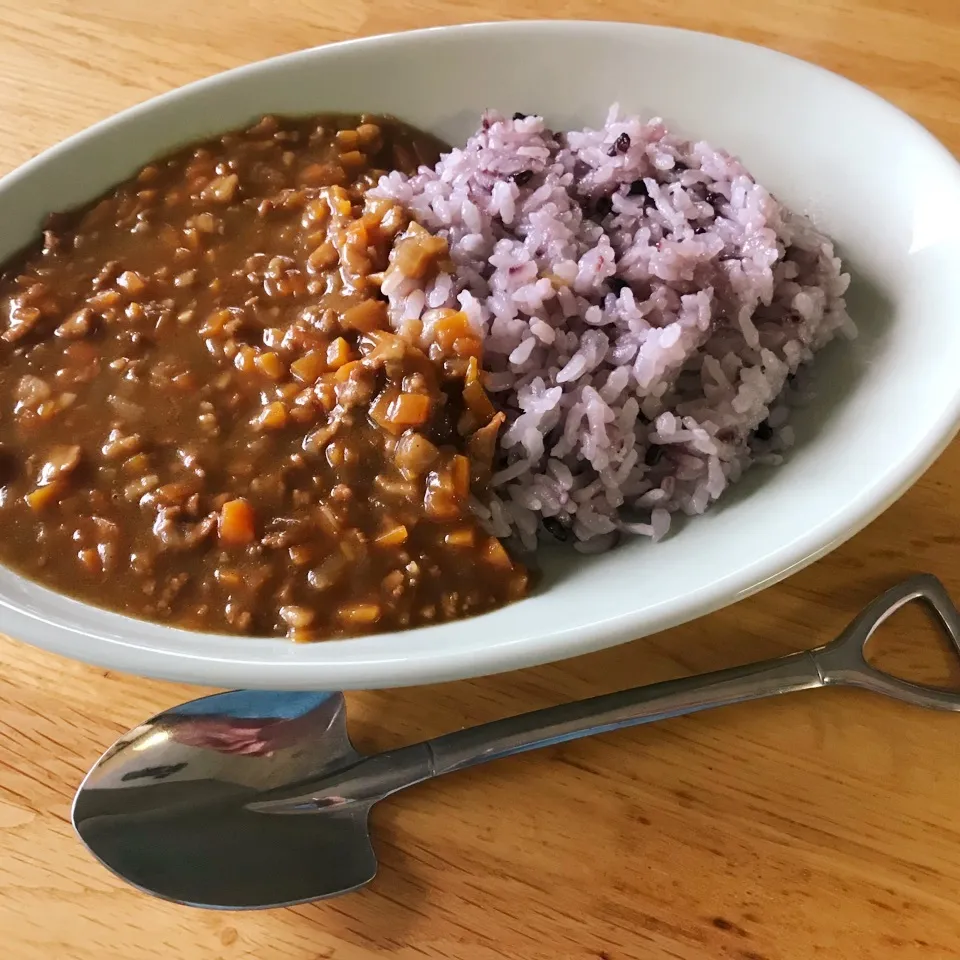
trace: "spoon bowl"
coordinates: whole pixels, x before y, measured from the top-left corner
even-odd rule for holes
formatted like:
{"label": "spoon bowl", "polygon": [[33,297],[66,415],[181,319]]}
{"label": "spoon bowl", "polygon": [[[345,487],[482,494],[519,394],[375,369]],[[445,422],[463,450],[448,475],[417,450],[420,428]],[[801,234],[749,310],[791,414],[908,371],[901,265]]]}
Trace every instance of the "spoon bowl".
{"label": "spoon bowl", "polygon": [[73,821],[82,840],[106,867],[138,888],[165,899],[200,907],[234,909],[288,905],[348,892],[370,882],[378,870],[367,824],[371,801],[326,807],[322,815],[304,819],[257,814],[247,804],[269,797],[278,784],[290,789],[320,780],[335,771],[341,775],[364,758],[351,745],[345,726],[345,702],[341,693],[301,694],[239,691],[206,697],[161,713],[114,744],[84,780],[73,806]]}

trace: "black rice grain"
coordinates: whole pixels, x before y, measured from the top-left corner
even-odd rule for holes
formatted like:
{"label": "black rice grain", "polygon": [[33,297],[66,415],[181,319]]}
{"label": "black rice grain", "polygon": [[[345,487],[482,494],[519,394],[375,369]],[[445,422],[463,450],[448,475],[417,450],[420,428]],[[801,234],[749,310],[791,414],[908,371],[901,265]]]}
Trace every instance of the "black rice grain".
{"label": "black rice grain", "polygon": [[773,439],[774,431],[767,420],[762,421],[754,431],[755,438],[763,443]]}
{"label": "black rice grain", "polygon": [[628,134],[624,132],[619,135],[612,146],[607,151],[608,156],[613,157],[627,152],[631,145],[631,140]]}
{"label": "black rice grain", "polygon": [[544,529],[553,537],[560,542],[565,542],[569,539],[571,531],[568,526],[555,517],[544,517],[542,521]]}

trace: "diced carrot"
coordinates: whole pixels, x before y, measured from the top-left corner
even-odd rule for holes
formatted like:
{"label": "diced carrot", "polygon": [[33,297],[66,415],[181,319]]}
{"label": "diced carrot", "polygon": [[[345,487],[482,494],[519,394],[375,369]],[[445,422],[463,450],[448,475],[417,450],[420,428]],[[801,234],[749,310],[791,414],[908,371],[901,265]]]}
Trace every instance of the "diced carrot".
{"label": "diced carrot", "polygon": [[[327,242],[327,235],[326,231],[322,229],[318,229],[306,234],[304,238],[304,243],[307,248],[314,250],[325,242]],[[325,207],[326,215],[329,215],[329,210]]]}
{"label": "diced carrot", "polygon": [[434,264],[448,253],[447,241],[440,237],[432,236],[422,229],[416,231],[411,228],[410,234],[399,242],[395,249],[394,264],[404,275],[416,279],[422,279]]}
{"label": "diced carrot", "polygon": [[477,338],[472,336],[458,337],[451,346],[454,354],[459,357],[474,357],[479,356],[482,346],[481,341]]}
{"label": "diced carrot", "polygon": [[384,216],[390,212],[395,206],[394,200],[382,198],[373,198],[368,195],[365,199],[364,219],[368,222],[372,221],[378,224],[382,221]]}
{"label": "diced carrot", "polygon": [[321,223],[325,222],[329,215],[329,209],[321,200],[312,200],[306,204],[305,210],[313,223]]}
{"label": "diced carrot", "polygon": [[287,332],[283,328],[277,327],[269,327],[263,330],[262,338],[264,345],[271,349],[276,349],[281,347]]}
{"label": "diced carrot", "polygon": [[458,339],[471,336],[473,331],[466,314],[461,311],[452,311],[435,322],[433,326],[433,334],[436,341],[446,354],[452,351],[455,343]]}
{"label": "diced carrot", "polygon": [[366,248],[370,242],[367,227],[363,219],[352,222],[346,231],[348,240],[362,248]]}
{"label": "diced carrot", "polygon": [[482,555],[484,559],[492,565],[504,569],[512,569],[513,563],[505,549],[499,540],[495,538],[491,538],[487,543]]}
{"label": "diced carrot", "polygon": [[307,259],[308,268],[313,272],[319,272],[335,265],[339,258],[339,254],[335,246],[330,241],[325,241],[316,248],[312,252]]}
{"label": "diced carrot", "polygon": [[499,431],[505,420],[505,416],[501,410],[487,424],[471,435],[468,441],[468,451],[481,480],[488,474],[492,467],[496,449],[496,443]]}
{"label": "diced carrot", "polygon": [[367,215],[362,219],[362,224],[364,228],[364,237],[365,245],[372,246],[376,246],[382,243],[385,239],[380,228],[379,219]]}
{"label": "diced carrot", "polygon": [[255,426],[261,430],[269,430],[280,429],[286,426],[288,417],[286,409],[282,403],[275,401],[264,406],[259,414],[253,421]]}
{"label": "diced carrot", "polygon": [[324,355],[318,350],[310,350],[291,364],[290,371],[295,378],[304,383],[312,384],[316,382],[324,371],[326,366]]}
{"label": "diced carrot", "polygon": [[371,331],[382,329],[387,326],[387,306],[384,301],[369,299],[347,309],[343,314],[341,320],[343,326],[348,329],[354,329],[364,333]]}
{"label": "diced carrot", "polygon": [[338,619],[344,626],[360,626],[372,624],[379,620],[381,615],[381,609],[379,605],[374,603],[356,603],[342,606],[336,615]]}
{"label": "diced carrot", "polygon": [[239,370],[246,373],[252,373],[256,368],[255,362],[257,354],[255,350],[252,346],[245,344],[240,347],[234,357],[234,366]]}
{"label": "diced carrot", "polygon": [[469,358],[465,378],[465,384],[468,386],[479,382],[479,362],[477,356],[475,355]]}
{"label": "diced carrot", "polygon": [[88,301],[88,305],[95,309],[103,309],[115,306],[121,302],[121,296],[117,290],[102,290]]}
{"label": "diced carrot", "polygon": [[408,530],[403,524],[391,523],[389,522],[384,525],[383,531],[375,538],[374,543],[380,546],[394,546],[405,542],[408,536]]}
{"label": "diced carrot", "polygon": [[258,370],[273,379],[281,379],[287,371],[283,362],[277,353],[271,352],[258,353],[255,358],[254,363]]}
{"label": "diced carrot", "polygon": [[463,390],[463,396],[464,402],[469,411],[475,416],[481,425],[485,425],[495,415],[496,411],[481,383],[475,378],[471,382],[467,382]]}
{"label": "diced carrot", "polygon": [[343,337],[338,337],[327,346],[326,360],[329,367],[335,370],[347,363],[349,361],[351,352],[349,345]]}
{"label": "diced carrot", "polygon": [[429,419],[431,408],[431,400],[427,395],[416,393],[400,393],[391,404],[387,416],[389,421],[395,426],[409,427],[422,425]]}
{"label": "diced carrot", "polygon": [[475,539],[475,533],[473,529],[469,528],[458,528],[447,533],[444,537],[444,543],[453,547],[468,547],[473,546]]}
{"label": "diced carrot", "polygon": [[351,360],[343,365],[336,371],[335,380],[338,383],[344,383],[349,379],[357,372],[363,369],[362,361],[358,360]]}
{"label": "diced carrot", "polygon": [[238,498],[226,502],[221,509],[219,517],[219,539],[225,544],[232,546],[243,546],[252,542],[255,537],[255,512],[251,504],[243,498]]}
{"label": "diced carrot", "polygon": [[395,425],[390,416],[393,404],[398,396],[396,388],[387,388],[377,396],[371,405],[368,412],[371,419],[380,427],[392,431]]}
{"label": "diced carrot", "polygon": [[432,470],[428,477],[423,500],[424,512],[431,520],[446,521],[455,521],[462,518],[463,512],[459,499],[454,493],[449,475]]}
{"label": "diced carrot", "polygon": [[224,326],[232,319],[232,315],[228,309],[221,309],[214,312],[207,317],[200,329],[201,336],[205,337],[214,336],[222,332]]}
{"label": "diced carrot", "polygon": [[469,495],[470,481],[470,463],[467,457],[462,455],[455,455],[451,461],[450,468],[452,488],[455,496],[464,500]]}
{"label": "diced carrot", "polygon": [[64,489],[61,483],[51,483],[37,488],[25,496],[27,504],[35,511],[40,511],[59,501]]}
{"label": "diced carrot", "polygon": [[332,212],[342,216],[349,215],[352,210],[352,204],[349,196],[345,190],[339,186],[333,186],[328,193],[328,202]]}

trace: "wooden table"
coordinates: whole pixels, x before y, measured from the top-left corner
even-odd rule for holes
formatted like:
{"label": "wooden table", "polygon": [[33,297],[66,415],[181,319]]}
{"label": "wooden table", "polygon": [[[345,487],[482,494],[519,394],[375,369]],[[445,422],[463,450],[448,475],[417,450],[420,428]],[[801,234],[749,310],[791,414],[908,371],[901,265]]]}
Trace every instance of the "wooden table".
{"label": "wooden table", "polygon": [[[92,861],[75,839],[68,818],[70,798],[82,774],[109,742],[135,722],[197,691],[88,669],[0,638],[0,943],[9,960],[178,960],[432,958],[779,960],[960,957],[960,721],[851,692],[827,692],[744,706],[557,748],[453,777],[385,804],[374,816],[383,870],[371,889],[327,904],[259,914],[201,913],[161,903],[129,890]],[[469,20],[546,15],[646,20],[730,34],[813,60],[877,91],[917,117],[955,150],[960,150],[960,9],[955,0],[714,0],[610,0],[600,8],[582,0],[474,0],[352,0],[163,0],[0,0],[0,173],[95,120],[171,87],[248,61],[357,35]],[[870,596],[917,568],[933,571],[960,597],[960,446],[955,445],[910,493],[855,540],[788,582],[706,619],[646,640],[567,663],[477,681],[351,696],[356,738],[365,747],[385,747],[525,709],[797,649],[835,634]],[[932,679],[947,673],[918,612],[910,611],[887,627],[879,644],[888,662],[907,676]]]}

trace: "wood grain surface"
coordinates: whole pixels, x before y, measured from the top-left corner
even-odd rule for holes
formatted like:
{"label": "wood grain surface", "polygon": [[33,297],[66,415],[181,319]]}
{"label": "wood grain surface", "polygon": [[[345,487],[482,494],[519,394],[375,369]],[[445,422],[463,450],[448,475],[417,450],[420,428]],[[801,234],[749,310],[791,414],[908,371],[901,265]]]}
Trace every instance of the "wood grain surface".
{"label": "wood grain surface", "polygon": [[[374,817],[383,870],[372,888],[334,902],[260,914],[205,913],[163,904],[126,888],[87,856],[69,826],[69,803],[79,779],[105,746],[127,727],[197,691],[93,670],[0,638],[0,948],[6,960],[297,960],[431,957],[458,960],[517,958],[800,960],[850,958],[952,958],[960,955],[960,717],[923,712],[856,692],[817,692],[720,711],[560,747],[452,777],[384,803]],[[471,20],[542,16],[639,20],[725,33],[810,59],[873,89],[909,112],[960,153],[960,2],[944,0],[611,0],[599,7],[585,0],[286,0],[29,0],[0,0],[0,174],[82,127],[153,94],[247,61],[358,35]],[[836,633],[866,600],[904,575],[920,569],[935,572],[960,598],[960,446],[954,445],[915,488],[860,536],[815,566],[735,607],[662,635],[567,663],[477,681],[350,696],[355,736],[364,747],[383,747],[552,703],[810,646]],[[918,613],[907,611],[883,630],[884,662],[911,677],[946,678],[950,667]]]}

